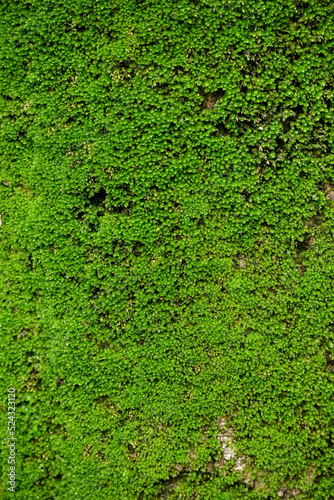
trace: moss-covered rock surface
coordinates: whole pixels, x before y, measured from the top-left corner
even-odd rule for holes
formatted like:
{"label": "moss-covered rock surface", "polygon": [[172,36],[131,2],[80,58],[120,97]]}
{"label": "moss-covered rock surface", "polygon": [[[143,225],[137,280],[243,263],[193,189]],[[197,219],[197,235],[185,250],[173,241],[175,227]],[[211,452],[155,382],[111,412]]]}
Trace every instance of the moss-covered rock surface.
{"label": "moss-covered rock surface", "polygon": [[116,0],[2,0],[0,7],[0,73],[1,353],[2,443],[7,439],[7,387],[16,389],[16,493],[7,490],[8,447],[2,446],[2,498],[22,500],[272,500],[282,498],[329,500],[334,498],[333,398],[334,286],[334,108],[334,8],[330,0]]}

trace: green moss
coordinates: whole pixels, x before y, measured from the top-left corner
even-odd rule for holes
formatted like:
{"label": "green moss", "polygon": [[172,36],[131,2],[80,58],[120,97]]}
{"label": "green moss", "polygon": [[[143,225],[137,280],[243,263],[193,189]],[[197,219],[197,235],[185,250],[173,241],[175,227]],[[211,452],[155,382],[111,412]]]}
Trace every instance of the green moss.
{"label": "green moss", "polygon": [[[1,4],[0,113],[1,182],[0,186],[1,240],[2,438],[7,438],[7,387],[14,386],[17,393],[17,499],[210,500],[297,498],[323,500],[333,498],[333,280],[334,260],[333,227],[334,172],[333,167],[333,5],[328,1],[152,1],[64,0],[12,0]],[[233,458],[224,462],[222,418],[233,442]],[[3,499],[10,498],[6,485],[8,450],[3,446]]]}

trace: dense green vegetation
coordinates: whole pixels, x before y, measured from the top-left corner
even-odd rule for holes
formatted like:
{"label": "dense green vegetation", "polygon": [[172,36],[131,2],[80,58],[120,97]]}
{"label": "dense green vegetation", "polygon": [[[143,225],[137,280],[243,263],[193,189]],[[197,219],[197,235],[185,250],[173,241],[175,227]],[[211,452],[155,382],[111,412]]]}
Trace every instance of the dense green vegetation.
{"label": "dense green vegetation", "polygon": [[[15,498],[25,500],[131,500],[334,499],[333,448],[334,237],[334,131],[333,127],[334,13],[330,0],[222,0],[61,0],[2,0],[1,9],[0,137],[1,159],[0,195],[1,231],[1,438],[7,438],[7,387],[16,388],[17,481]],[[13,497],[6,487],[8,448],[2,446],[2,499]]]}

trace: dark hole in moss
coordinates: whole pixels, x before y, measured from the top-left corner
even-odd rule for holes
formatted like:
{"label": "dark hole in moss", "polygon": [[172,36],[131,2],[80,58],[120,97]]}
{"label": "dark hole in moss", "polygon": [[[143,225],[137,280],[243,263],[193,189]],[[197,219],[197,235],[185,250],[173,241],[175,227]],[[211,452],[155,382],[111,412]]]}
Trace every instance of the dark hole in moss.
{"label": "dark hole in moss", "polygon": [[295,246],[297,251],[297,253],[299,253],[307,249],[308,247],[308,240],[304,240],[302,241],[298,241]]}
{"label": "dark hole in moss", "polygon": [[249,202],[251,194],[246,191],[245,190],[241,192],[241,194],[243,197],[245,201],[245,202]]}
{"label": "dark hole in moss", "polygon": [[89,202],[94,205],[96,206],[101,205],[104,203],[107,194],[104,188],[101,188],[100,190],[91,197],[89,198]]}
{"label": "dark hole in moss", "polygon": [[118,65],[121,69],[122,68],[128,69],[130,66],[132,61],[130,61],[132,60],[128,58],[124,60],[119,62]]}
{"label": "dark hole in moss", "polygon": [[229,130],[226,128],[225,124],[221,123],[220,123],[218,124],[217,125],[217,129],[218,135],[223,136],[227,136],[229,134]]}
{"label": "dark hole in moss", "polygon": [[285,144],[284,140],[278,137],[276,139],[277,147],[279,150],[283,149],[283,148]]}
{"label": "dark hole in moss", "polygon": [[127,213],[127,207],[123,206],[114,206],[112,209],[113,214],[114,213],[125,214]]}

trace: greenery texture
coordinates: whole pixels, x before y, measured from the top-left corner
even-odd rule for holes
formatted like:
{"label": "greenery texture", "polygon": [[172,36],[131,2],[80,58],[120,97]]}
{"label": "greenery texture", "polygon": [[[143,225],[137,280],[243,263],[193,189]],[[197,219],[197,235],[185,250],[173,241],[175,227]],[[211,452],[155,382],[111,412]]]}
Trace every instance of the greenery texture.
{"label": "greenery texture", "polygon": [[[0,4],[1,292],[1,438],[7,437],[7,387],[17,389],[17,500],[214,500],[290,498],[324,500],[334,499],[333,397],[334,287],[334,168],[333,90],[334,68],[334,6],[330,0],[2,0]],[[6,487],[8,448],[2,447],[2,499],[13,497]]]}

